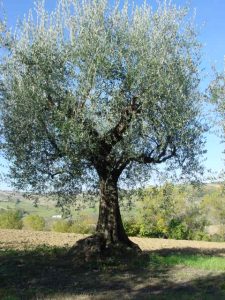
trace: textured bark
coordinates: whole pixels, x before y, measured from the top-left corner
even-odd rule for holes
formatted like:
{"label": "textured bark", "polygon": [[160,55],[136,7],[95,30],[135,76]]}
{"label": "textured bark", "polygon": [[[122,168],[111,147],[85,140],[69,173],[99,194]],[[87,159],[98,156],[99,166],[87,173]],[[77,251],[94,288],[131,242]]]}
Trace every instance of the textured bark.
{"label": "textured bark", "polygon": [[100,196],[101,196],[99,208],[99,216],[97,226],[97,230],[96,228],[97,233],[103,235],[106,241],[106,245],[114,244],[118,244],[120,243],[125,244],[128,246],[132,246],[133,243],[130,241],[124,229],[121,217],[118,200],[118,195],[117,180],[107,179],[100,179]]}
{"label": "textured bark", "polygon": [[87,261],[106,258],[112,256],[120,257],[125,259],[131,255],[135,255],[141,253],[141,249],[134,243],[129,239],[124,229],[121,217],[118,200],[118,196],[117,179],[106,179],[100,178],[100,192],[101,196],[99,210],[99,216],[96,231],[94,235],[78,241],[70,250],[68,254],[72,255],[76,264],[82,263],[83,261]]}

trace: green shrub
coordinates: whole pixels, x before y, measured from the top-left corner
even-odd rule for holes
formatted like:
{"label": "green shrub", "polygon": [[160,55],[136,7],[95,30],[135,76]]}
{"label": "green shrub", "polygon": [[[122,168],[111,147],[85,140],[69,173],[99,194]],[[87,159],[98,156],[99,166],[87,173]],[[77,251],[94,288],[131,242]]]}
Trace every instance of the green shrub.
{"label": "green shrub", "polygon": [[140,228],[139,235],[142,237],[161,238],[167,238],[167,227],[163,227],[157,225],[159,224],[153,224],[145,222],[145,223],[140,224]]}
{"label": "green shrub", "polygon": [[22,227],[22,216],[20,211],[16,210],[17,211],[10,210],[8,211],[6,211],[0,214],[0,228],[9,229],[21,229]]}
{"label": "green shrub", "polygon": [[52,231],[66,233],[66,232],[70,232],[70,222],[65,220],[59,220],[55,221],[52,225]]}
{"label": "green shrub", "polygon": [[145,223],[141,223],[140,226],[139,235],[142,237],[155,237],[151,226],[147,226],[149,225]]}
{"label": "green shrub", "polygon": [[170,222],[168,232],[169,230],[168,238],[176,239],[180,240],[184,239],[188,239],[189,235],[189,229],[186,223],[181,220],[177,219],[172,219]]}
{"label": "green shrub", "polygon": [[225,241],[224,237],[219,234],[214,234],[210,236],[210,241],[215,242],[224,242]]}
{"label": "green shrub", "polygon": [[128,236],[138,236],[140,232],[140,224],[138,224],[136,220],[132,218],[133,219],[124,220],[124,224],[123,222],[124,228]]}
{"label": "green shrub", "polygon": [[26,216],[23,220],[23,224],[25,227],[26,228],[34,230],[38,230],[40,231],[44,230],[45,226],[45,222],[44,218],[37,215],[30,215]]}
{"label": "green shrub", "polygon": [[95,226],[91,225],[92,224],[87,224],[84,222],[80,223],[76,222],[74,222],[70,225],[69,232],[73,233],[86,234],[93,234],[95,231]]}
{"label": "green shrub", "polygon": [[[189,235],[189,239],[194,240],[200,240],[207,241],[211,241],[211,240],[210,236],[206,233],[202,231],[197,231],[193,232],[190,232]],[[223,239],[219,240],[222,241],[223,241]]]}
{"label": "green shrub", "polygon": [[167,219],[163,216],[159,214],[153,214],[152,212],[152,214],[148,216],[146,214],[144,218],[140,218],[139,225],[139,235],[143,237],[162,238],[167,238],[168,236],[168,227],[167,223],[168,223]]}
{"label": "green shrub", "polygon": [[209,238],[205,232],[205,226],[208,225],[207,218],[202,212],[201,205],[196,201],[195,197],[196,191],[190,186],[174,185],[170,183],[166,183],[161,187],[155,187],[144,190],[144,195],[140,206],[137,212],[140,225],[139,235],[145,237],[167,238],[180,239],[189,239],[206,240]]}

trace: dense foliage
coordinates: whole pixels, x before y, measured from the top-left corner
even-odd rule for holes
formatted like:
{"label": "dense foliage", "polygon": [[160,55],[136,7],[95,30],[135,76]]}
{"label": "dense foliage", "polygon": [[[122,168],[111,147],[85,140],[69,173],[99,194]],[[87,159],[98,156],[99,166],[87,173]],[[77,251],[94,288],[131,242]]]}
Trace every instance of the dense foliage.
{"label": "dense foliage", "polygon": [[130,12],[126,5],[121,9],[117,6],[111,8],[105,0],[83,2],[68,0],[60,1],[56,10],[49,14],[41,4],[37,4],[37,19],[31,13],[17,30],[17,34],[7,43],[9,52],[2,63],[2,122],[7,156],[12,162],[11,168],[12,174],[18,186],[50,188],[49,184],[56,189],[64,187],[75,190],[82,177],[91,176],[94,169],[100,174],[100,165],[110,164],[113,169],[121,173],[124,168],[147,163],[155,165],[168,160],[181,166],[185,172],[196,169],[197,158],[202,152],[202,126],[199,121],[200,103],[201,97],[198,90],[199,78],[198,70],[199,62],[199,46],[193,26],[187,19],[188,9],[179,9],[172,5],[160,5],[155,12],[147,5],[135,8]]}
{"label": "dense foliage", "polygon": [[144,191],[145,195],[143,201],[141,201],[137,212],[134,216],[126,219],[124,225],[129,235],[134,236],[138,235],[145,237],[169,238],[176,239],[205,239],[209,238],[206,233],[205,226],[210,224],[208,216],[202,208],[206,209],[202,198],[196,198],[196,191],[190,186],[176,186],[170,183],[167,183],[161,187],[156,187],[150,188]]}
{"label": "dense foliage", "polygon": [[32,215],[27,215],[27,216],[23,218],[23,224],[26,229],[29,229],[41,231],[45,229],[45,220],[42,216],[41,218],[39,215],[30,214]]}
{"label": "dense foliage", "polygon": [[9,211],[5,211],[0,213],[0,228],[11,229],[21,229],[23,225],[22,220],[22,216],[20,212],[21,211],[10,210]]}
{"label": "dense foliage", "polygon": [[[42,2],[36,3],[36,14],[30,13],[17,29],[16,34],[5,32],[2,25],[2,45],[8,49],[1,64],[1,121],[5,155],[11,162],[11,176],[16,187],[59,193],[59,204],[64,205],[84,188],[86,192],[91,182],[99,184],[101,196],[98,222],[96,231],[107,240],[107,244],[123,243],[132,246],[126,235],[121,219],[118,200],[118,180],[137,181],[141,173],[148,177],[159,164],[166,163],[169,170],[180,168],[179,177],[200,173],[199,158],[204,152],[203,125],[201,118],[201,96],[199,89],[200,46],[192,20],[188,20],[188,8],[179,8],[166,1],[159,4],[155,11],[145,2],[141,7],[129,6],[127,1],[121,8],[117,1],[113,7],[108,0],[79,1],[75,0],[59,0],[55,11],[50,13],[46,11]],[[161,230],[164,231],[164,221],[160,221]]]}
{"label": "dense foliage", "polygon": [[222,125],[222,127],[225,134],[225,120],[224,116],[225,108],[225,71],[220,73],[216,71],[215,72],[215,78],[211,83],[209,87],[209,96],[212,103],[216,105],[216,111],[219,113],[220,117],[220,125]]}

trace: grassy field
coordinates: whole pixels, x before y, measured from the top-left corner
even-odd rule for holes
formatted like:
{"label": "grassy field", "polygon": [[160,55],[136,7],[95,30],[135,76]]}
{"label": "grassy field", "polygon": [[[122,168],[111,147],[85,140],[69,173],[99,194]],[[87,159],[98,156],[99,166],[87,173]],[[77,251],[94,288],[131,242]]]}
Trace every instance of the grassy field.
{"label": "grassy field", "polygon": [[37,207],[34,206],[32,202],[26,201],[21,202],[18,204],[17,204],[14,202],[8,202],[0,201],[0,209],[4,209],[6,210],[10,209],[17,210],[23,210],[30,213],[31,214],[37,214],[45,218],[48,218],[54,215],[59,214],[59,211],[54,207],[49,206],[45,205],[40,205]]}
{"label": "grassy field", "polygon": [[209,299],[225,299],[225,243],[218,243],[138,238],[132,238],[142,249],[144,254],[136,258],[130,259],[125,258],[117,260],[109,259],[95,263],[88,263],[77,265],[72,258],[67,256],[67,250],[77,240],[84,237],[80,235],[45,232],[37,232],[10,230],[0,230],[0,299],[6,300],[47,299],[76,299],[80,300],[95,299],[174,299],[194,299],[202,300]]}
{"label": "grassy field", "polygon": [[[50,201],[46,199],[42,199],[38,204],[39,205],[35,206],[33,201],[25,198],[20,198],[22,199],[18,202],[17,202],[15,197],[13,196],[7,200],[6,196],[4,200],[3,201],[0,197],[0,209],[7,210],[11,209],[16,210],[21,210],[27,213],[32,214],[36,214],[47,219],[48,219],[55,215],[59,215],[62,213],[60,208],[55,207],[56,202]],[[91,208],[87,207],[89,206],[83,208],[79,210],[77,210],[74,208],[71,209],[71,213],[74,219],[76,219],[80,214],[93,215],[97,215],[98,206],[96,205],[95,205]],[[0,195],[1,197],[1,192]]]}

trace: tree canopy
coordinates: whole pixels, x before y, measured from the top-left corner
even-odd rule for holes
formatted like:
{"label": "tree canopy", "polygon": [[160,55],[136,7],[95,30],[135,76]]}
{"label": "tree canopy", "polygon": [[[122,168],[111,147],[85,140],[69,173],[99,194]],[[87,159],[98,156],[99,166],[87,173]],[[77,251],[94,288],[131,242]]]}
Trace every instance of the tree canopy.
{"label": "tree canopy", "polygon": [[[184,173],[198,170],[198,157],[203,153],[203,128],[200,118],[201,96],[198,87],[199,83],[200,47],[194,25],[188,18],[188,8],[179,8],[166,2],[161,3],[155,11],[145,3],[140,7],[130,6],[126,2],[122,7],[118,1],[112,7],[107,0],[78,1],[74,0],[60,0],[55,10],[50,13],[45,10],[43,2],[37,4],[35,13],[30,12],[14,35],[6,35],[9,40],[7,54],[1,64],[3,89],[1,105],[5,152],[11,163],[11,171],[16,185],[23,188],[30,187],[36,189],[59,190],[63,189],[64,193],[76,192],[79,184],[88,183],[91,178],[97,178],[104,201],[114,196],[112,203],[117,202],[117,180],[129,170],[129,175],[134,176],[137,169],[151,168],[167,161],[173,168],[180,167]],[[113,210],[119,212],[118,203]],[[102,226],[98,226],[98,231],[104,231]],[[110,183],[111,190],[105,186]],[[106,215],[104,210],[102,218]]]}
{"label": "tree canopy", "polygon": [[212,103],[216,106],[216,111],[219,113],[220,117],[220,122],[219,122],[223,129],[223,130],[225,134],[225,120],[224,116],[225,108],[225,71],[223,72],[221,72],[215,71],[215,77],[213,81],[211,83],[209,87],[210,99]]}

